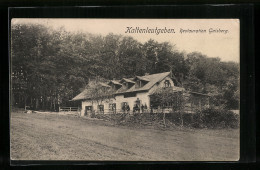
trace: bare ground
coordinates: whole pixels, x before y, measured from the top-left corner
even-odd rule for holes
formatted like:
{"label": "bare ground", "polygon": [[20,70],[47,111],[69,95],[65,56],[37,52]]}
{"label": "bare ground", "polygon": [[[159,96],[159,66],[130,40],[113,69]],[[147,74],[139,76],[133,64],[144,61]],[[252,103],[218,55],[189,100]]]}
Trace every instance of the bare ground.
{"label": "bare ground", "polygon": [[19,112],[13,112],[11,115],[11,159],[14,160],[104,160],[155,161],[235,161],[239,159],[239,129],[212,130],[206,129],[189,129],[159,130],[148,128],[132,128],[124,126],[116,126],[112,123],[98,120],[91,120],[80,117],[76,117],[69,115],[45,114],[40,113],[34,114],[27,114]]}

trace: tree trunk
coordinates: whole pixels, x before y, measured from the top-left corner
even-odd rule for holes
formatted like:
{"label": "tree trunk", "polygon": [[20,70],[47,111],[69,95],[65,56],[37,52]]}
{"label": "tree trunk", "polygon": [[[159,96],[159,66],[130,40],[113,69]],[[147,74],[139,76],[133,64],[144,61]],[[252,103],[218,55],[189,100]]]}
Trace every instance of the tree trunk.
{"label": "tree trunk", "polygon": [[39,105],[39,101],[37,97],[36,99],[35,110],[37,110]]}
{"label": "tree trunk", "polygon": [[52,98],[50,101],[50,110],[52,110]]}
{"label": "tree trunk", "polygon": [[166,127],[165,112],[163,111],[163,107],[162,106],[163,119],[164,127]]}
{"label": "tree trunk", "polygon": [[24,107],[26,107],[26,106],[27,102],[26,104],[27,98],[28,97],[24,96]]}
{"label": "tree trunk", "polygon": [[179,111],[181,122],[181,127],[183,127],[183,114],[180,112]]}
{"label": "tree trunk", "polygon": [[31,101],[30,106],[33,106],[33,100],[31,96]]}
{"label": "tree trunk", "polygon": [[202,115],[201,104],[201,100],[199,98],[199,115],[200,127],[202,127]]}
{"label": "tree trunk", "polygon": [[54,106],[54,111],[56,111],[56,105],[55,98],[53,102]]}
{"label": "tree trunk", "polygon": [[164,125],[166,128],[166,126],[165,113],[164,111],[163,116]]}
{"label": "tree trunk", "polygon": [[21,100],[21,96],[19,92],[18,103],[18,105],[21,106],[22,105]]}
{"label": "tree trunk", "polygon": [[45,110],[45,106],[44,97],[42,100],[42,109]]}
{"label": "tree trunk", "polygon": [[11,93],[11,106],[14,107],[15,105],[15,100],[14,95],[15,94]]}

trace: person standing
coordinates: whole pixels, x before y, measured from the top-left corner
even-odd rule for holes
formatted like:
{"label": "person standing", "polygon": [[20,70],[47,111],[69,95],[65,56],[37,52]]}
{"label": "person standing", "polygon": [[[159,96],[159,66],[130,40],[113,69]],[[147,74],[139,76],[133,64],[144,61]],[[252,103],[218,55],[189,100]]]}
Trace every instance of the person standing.
{"label": "person standing", "polygon": [[141,108],[141,113],[144,113],[144,105],[142,103]]}
{"label": "person standing", "polygon": [[130,108],[128,104],[126,109],[128,114],[129,114],[130,110]]}

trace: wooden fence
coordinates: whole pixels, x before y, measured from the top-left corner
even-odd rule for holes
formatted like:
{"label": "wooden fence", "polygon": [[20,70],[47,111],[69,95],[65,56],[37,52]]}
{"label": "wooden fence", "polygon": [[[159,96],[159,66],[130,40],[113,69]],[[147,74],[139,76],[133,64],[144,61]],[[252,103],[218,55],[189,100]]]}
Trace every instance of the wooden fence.
{"label": "wooden fence", "polygon": [[64,112],[77,112],[81,110],[77,107],[59,107],[59,112],[63,111]]}

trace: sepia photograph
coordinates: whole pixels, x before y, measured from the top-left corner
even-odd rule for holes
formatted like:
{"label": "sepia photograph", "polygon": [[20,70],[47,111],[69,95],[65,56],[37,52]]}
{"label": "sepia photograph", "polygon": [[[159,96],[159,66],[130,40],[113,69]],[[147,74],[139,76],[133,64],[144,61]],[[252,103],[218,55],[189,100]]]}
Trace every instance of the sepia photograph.
{"label": "sepia photograph", "polygon": [[73,18],[12,18],[10,29],[10,160],[17,160],[116,161],[239,161],[240,156],[240,19],[121,19]]}

